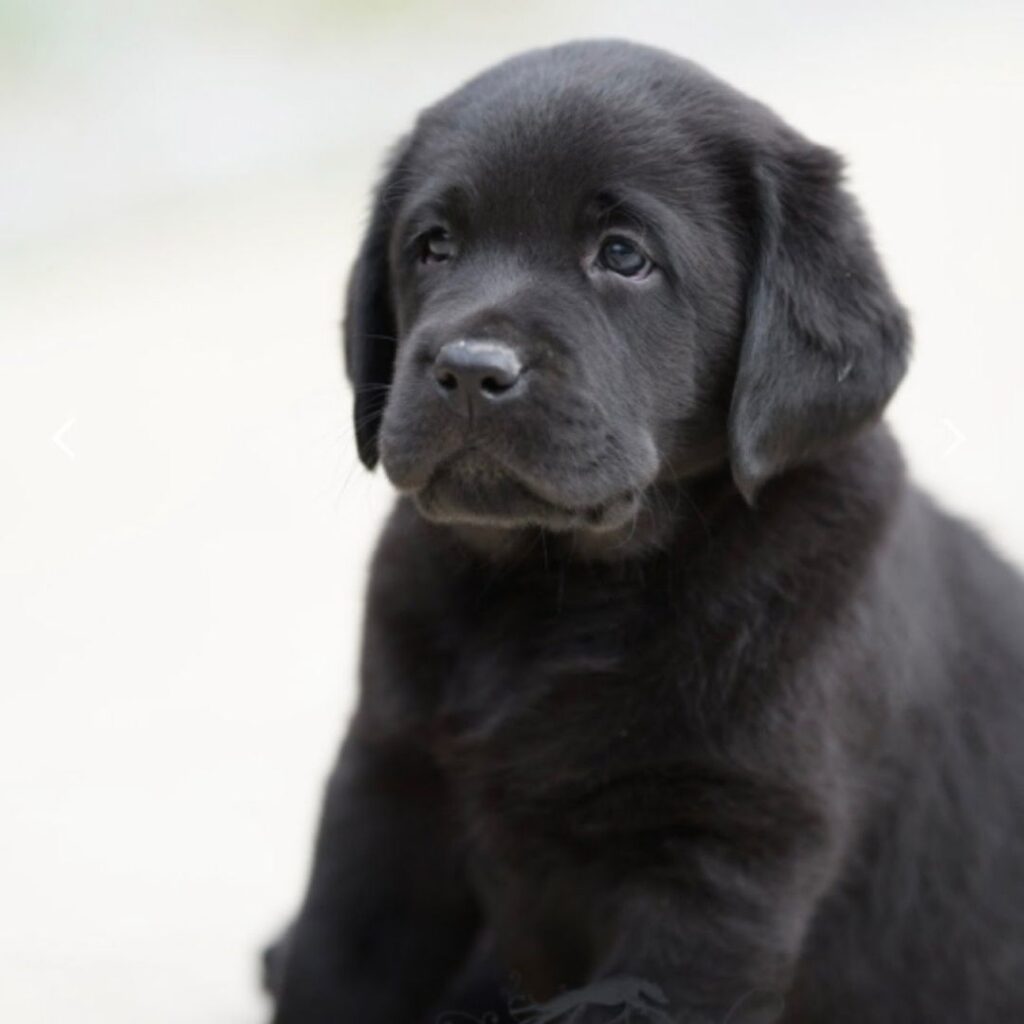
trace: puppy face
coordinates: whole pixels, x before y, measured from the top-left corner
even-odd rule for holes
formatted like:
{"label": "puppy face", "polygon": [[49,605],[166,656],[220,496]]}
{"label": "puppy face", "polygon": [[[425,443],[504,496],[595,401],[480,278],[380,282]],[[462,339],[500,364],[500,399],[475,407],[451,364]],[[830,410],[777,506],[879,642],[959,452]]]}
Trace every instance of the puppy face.
{"label": "puppy face", "polygon": [[357,435],[364,462],[380,460],[396,487],[413,495],[423,515],[439,521],[602,531],[619,527],[636,515],[655,481],[696,476],[731,460],[735,480],[749,499],[769,477],[842,441],[879,413],[904,369],[906,328],[850,201],[837,187],[838,163],[830,153],[805,142],[765,110],[681,60],[629,44],[575,44],[519,57],[476,79],[424,114],[399,150],[379,192],[372,222],[350,284],[346,332],[348,367],[356,388]]}

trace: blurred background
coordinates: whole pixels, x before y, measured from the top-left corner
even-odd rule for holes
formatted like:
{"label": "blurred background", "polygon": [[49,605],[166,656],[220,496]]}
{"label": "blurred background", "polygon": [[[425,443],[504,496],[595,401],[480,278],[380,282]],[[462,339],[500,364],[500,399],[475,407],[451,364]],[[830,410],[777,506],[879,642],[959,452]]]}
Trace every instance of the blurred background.
{"label": "blurred background", "polygon": [[583,36],[625,36],[662,45],[693,58],[775,107],[807,134],[842,151],[885,258],[917,327],[916,364],[892,411],[917,477],[982,526],[1012,558],[1024,563],[1024,435],[1020,241],[1024,236],[1024,7],[1016,0],[829,3],[702,0],[473,3],[192,0],[0,0],[0,1020],[89,1024],[255,1024],[266,1013],[255,985],[254,952],[289,914],[301,892],[320,787],[351,705],[366,562],[389,497],[386,482],[359,467],[349,433],[349,399],[341,377],[337,329],[342,281],[366,215],[366,198],[384,149],[425,104],[484,66],[521,48]]}

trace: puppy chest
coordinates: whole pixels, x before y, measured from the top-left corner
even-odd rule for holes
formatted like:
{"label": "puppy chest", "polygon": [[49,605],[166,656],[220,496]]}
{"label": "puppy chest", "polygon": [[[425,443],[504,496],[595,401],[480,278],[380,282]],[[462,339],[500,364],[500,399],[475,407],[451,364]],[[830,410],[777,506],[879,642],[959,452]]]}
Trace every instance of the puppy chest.
{"label": "puppy chest", "polygon": [[525,860],[538,845],[586,859],[597,849],[613,853],[618,842],[627,856],[641,834],[669,828],[679,816],[677,787],[667,766],[677,763],[685,744],[683,723],[653,681],[628,673],[573,673],[505,678],[505,693],[492,693],[489,701],[448,705],[436,722],[434,752],[448,779],[469,838],[482,855]]}

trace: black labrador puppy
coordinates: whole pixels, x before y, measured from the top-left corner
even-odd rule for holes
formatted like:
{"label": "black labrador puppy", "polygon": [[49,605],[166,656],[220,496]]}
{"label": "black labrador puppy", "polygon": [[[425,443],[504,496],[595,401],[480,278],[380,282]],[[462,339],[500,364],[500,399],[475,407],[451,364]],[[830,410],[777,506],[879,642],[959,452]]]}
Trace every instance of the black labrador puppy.
{"label": "black labrador puppy", "polygon": [[647,47],[602,41],[531,52],[495,67],[425,112],[393,155],[351,278],[344,333],[359,452],[368,467],[379,461],[402,495],[379,546],[369,589],[360,701],[327,791],[309,890],[294,927],[267,959],[278,1024],[406,1024],[448,1011],[501,1010],[514,979],[519,1020],[825,1024],[1015,1024],[1024,1020],[1024,585],[980,539],[907,482],[895,443],[878,421],[908,362],[908,330],[832,152],[810,143],[764,108],[689,63]]}

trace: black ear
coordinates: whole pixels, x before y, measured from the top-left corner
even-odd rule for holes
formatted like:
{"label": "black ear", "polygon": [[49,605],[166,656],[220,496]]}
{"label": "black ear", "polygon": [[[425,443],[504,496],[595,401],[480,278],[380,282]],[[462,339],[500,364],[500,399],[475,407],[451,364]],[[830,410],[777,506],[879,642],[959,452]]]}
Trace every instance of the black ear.
{"label": "black ear", "polygon": [[408,143],[404,139],[397,147],[375,192],[370,220],[348,281],[343,328],[346,370],[355,392],[354,407],[355,436],[359,457],[368,468],[373,468],[378,460],[378,439],[381,420],[392,378],[397,346],[397,326],[392,296],[389,250],[395,210],[399,202]]}
{"label": "black ear", "polygon": [[750,503],[767,480],[785,469],[826,453],[832,445],[849,437],[879,416],[905,371],[909,347],[907,316],[891,291],[855,202],[840,186],[841,162],[833,152],[799,140],[788,140],[779,152],[759,156],[755,165],[756,259],[747,304],[747,319],[730,410],[729,430],[732,471],[737,486]]}

